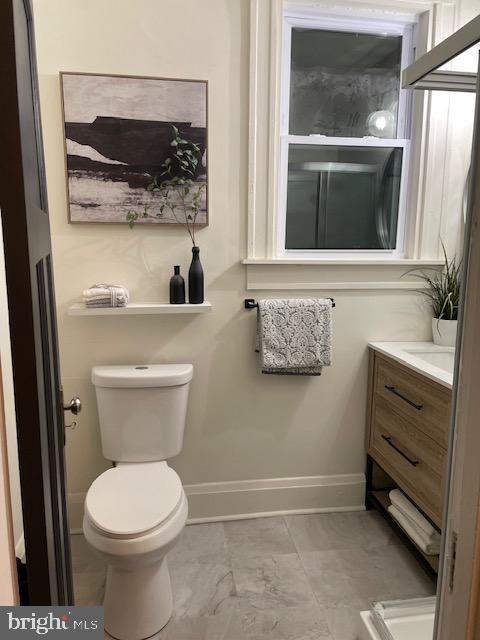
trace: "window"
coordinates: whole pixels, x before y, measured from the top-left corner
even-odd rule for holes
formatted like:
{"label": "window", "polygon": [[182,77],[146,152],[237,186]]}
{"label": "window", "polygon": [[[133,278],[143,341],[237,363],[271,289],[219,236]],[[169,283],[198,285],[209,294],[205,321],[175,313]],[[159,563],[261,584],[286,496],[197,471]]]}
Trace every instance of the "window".
{"label": "window", "polygon": [[408,137],[410,106],[408,96],[401,88],[401,68],[409,64],[411,53],[411,31],[408,25],[329,18],[324,19],[286,16],[284,22],[284,60],[282,78],[280,161],[280,189],[277,255],[314,253],[316,258],[320,252],[337,253],[353,252],[403,255],[409,142]]}

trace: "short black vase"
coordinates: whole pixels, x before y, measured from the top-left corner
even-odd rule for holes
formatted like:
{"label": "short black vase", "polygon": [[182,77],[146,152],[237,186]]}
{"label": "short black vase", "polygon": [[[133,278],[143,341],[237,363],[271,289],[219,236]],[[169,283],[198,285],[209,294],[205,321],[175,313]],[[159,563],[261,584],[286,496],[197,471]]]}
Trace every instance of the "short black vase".
{"label": "short black vase", "polygon": [[174,274],[170,280],[170,304],[185,304],[185,283],[184,279],[180,274],[180,266],[176,265],[174,268]]}
{"label": "short black vase", "polygon": [[189,303],[194,304],[200,304],[204,302],[204,278],[203,269],[201,264],[199,255],[200,251],[199,247],[193,246],[192,249],[192,261],[189,270],[188,280],[189,292]]}

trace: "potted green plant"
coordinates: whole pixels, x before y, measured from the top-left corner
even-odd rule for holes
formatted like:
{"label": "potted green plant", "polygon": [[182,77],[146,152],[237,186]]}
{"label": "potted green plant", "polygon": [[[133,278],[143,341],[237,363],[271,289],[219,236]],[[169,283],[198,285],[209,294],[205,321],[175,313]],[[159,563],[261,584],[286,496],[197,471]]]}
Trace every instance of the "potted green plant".
{"label": "potted green plant", "polygon": [[132,209],[127,212],[126,220],[131,229],[140,218],[149,218],[166,220],[180,224],[185,228],[192,242],[192,260],[189,272],[189,303],[198,304],[204,302],[204,286],[203,271],[199,256],[200,249],[196,244],[196,223],[202,204],[202,195],[206,188],[206,183],[195,180],[196,171],[201,159],[201,149],[197,144],[182,137],[178,128],[172,125],[173,136],[171,141],[172,153],[161,165],[162,171],[159,176],[154,176],[147,189],[152,195],[152,204],[146,205],[140,213]]}
{"label": "potted green plant", "polygon": [[444,257],[444,266],[442,271],[431,270],[431,272],[422,271],[413,275],[425,282],[427,286],[422,292],[430,302],[433,315],[432,326],[433,342],[438,345],[454,347],[456,339],[461,280],[461,263],[455,256],[449,261],[445,248],[442,242]]}

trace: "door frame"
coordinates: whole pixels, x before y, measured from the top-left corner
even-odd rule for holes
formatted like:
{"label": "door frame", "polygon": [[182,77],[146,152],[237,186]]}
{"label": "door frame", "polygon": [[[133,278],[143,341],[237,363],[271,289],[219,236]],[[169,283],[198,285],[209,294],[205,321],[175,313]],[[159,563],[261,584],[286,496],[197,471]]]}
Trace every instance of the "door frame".
{"label": "door frame", "polygon": [[[50,382],[59,378],[57,356],[55,308],[51,280],[50,243],[36,67],[35,46],[31,0],[0,0],[0,69],[3,85],[0,136],[2,148],[0,155],[0,198],[3,233],[14,383],[20,478],[27,567],[28,601],[29,605],[73,604],[73,594],[65,490],[66,485],[63,460],[64,426],[60,386]],[[32,196],[29,188],[35,179],[39,181],[39,201]],[[28,104],[19,101],[20,89],[28,87]],[[38,165],[32,168],[32,157]]]}
{"label": "door frame", "polygon": [[[451,475],[448,520],[445,535],[446,544],[442,568],[437,640],[450,640],[457,637],[472,640],[479,639],[478,582],[480,571],[480,534],[479,521],[480,467],[477,459],[480,448],[480,394],[477,387],[480,379],[480,298],[480,132],[477,126],[474,143],[474,162],[470,212],[465,253],[466,266],[465,305],[461,321],[459,356],[457,360],[456,427],[453,439],[453,463]],[[26,385],[32,394],[32,402],[25,406],[17,407],[21,468],[27,550],[33,590],[37,594],[44,590],[49,573],[48,559],[44,552],[47,542],[47,526],[45,513],[38,509],[36,498],[44,493],[42,449],[40,435],[27,426],[38,422],[38,408],[34,400],[38,391],[29,376],[21,375],[18,383]],[[4,125],[1,132],[11,152],[0,158],[0,189],[2,193],[2,203],[10,233],[24,246],[26,236],[24,215],[17,214],[24,200],[21,151],[18,145],[19,133],[16,95],[5,93],[3,105]],[[18,307],[11,310],[11,332],[23,343],[16,357],[29,357],[35,348],[32,309]],[[7,35],[3,29],[0,41],[0,68],[5,78],[15,83],[15,70],[11,62],[15,45],[12,32]],[[29,268],[26,264],[24,269],[10,275],[10,287],[21,289],[30,279]],[[0,24],[9,24],[12,11],[12,2],[4,0],[0,4]],[[455,534],[460,542],[454,551],[453,538]],[[477,103],[477,123],[480,118],[480,99]],[[29,0],[24,0],[25,6],[31,11]]]}
{"label": "door frame", "polygon": [[463,302],[460,312],[456,362],[451,441],[451,464],[444,531],[443,552],[437,620],[437,640],[449,640],[453,638],[480,639],[480,595],[479,591],[480,569],[480,519],[479,514],[480,482],[480,392],[480,273],[480,58],[477,79],[477,95],[472,153],[471,178],[464,251],[464,263]]}

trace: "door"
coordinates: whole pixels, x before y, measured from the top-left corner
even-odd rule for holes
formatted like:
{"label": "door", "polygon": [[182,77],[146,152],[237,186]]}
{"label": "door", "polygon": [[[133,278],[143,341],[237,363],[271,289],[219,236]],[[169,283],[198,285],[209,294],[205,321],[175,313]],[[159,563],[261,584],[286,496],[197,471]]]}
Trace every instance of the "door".
{"label": "door", "polygon": [[2,111],[0,121],[0,203],[3,227],[15,397],[26,554],[29,605],[73,604],[73,595],[66,499],[64,459],[64,420],[60,382],[50,236],[39,112],[32,15],[30,0],[1,0],[0,5],[0,63],[2,82]]}
{"label": "door", "polygon": [[454,426],[452,442],[452,465],[447,513],[447,519],[444,524],[445,540],[438,618],[438,639],[480,640],[479,606],[480,600],[478,593],[480,574],[480,529],[479,504],[480,490],[480,431],[479,427],[480,405],[480,235],[480,62],[477,78],[477,96],[471,170],[471,180],[464,250],[465,271],[462,312],[459,321],[460,330],[457,341],[456,387],[454,391]]}

